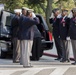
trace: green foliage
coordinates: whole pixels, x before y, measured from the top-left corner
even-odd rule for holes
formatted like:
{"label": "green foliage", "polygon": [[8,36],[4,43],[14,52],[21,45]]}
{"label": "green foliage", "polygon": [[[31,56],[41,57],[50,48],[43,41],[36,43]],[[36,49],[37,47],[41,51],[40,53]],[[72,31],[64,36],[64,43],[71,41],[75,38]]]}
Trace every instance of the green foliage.
{"label": "green foliage", "polygon": [[[44,10],[46,10],[47,5],[47,1],[50,1],[48,0],[0,0],[0,3],[3,3],[4,4],[6,9],[12,11],[17,8],[21,8],[22,6],[26,6],[30,8],[33,8],[37,14],[38,13],[44,14],[45,13]],[[62,8],[67,8],[69,9],[75,7],[75,5],[74,5],[76,1],[76,0],[53,0],[52,7],[55,8],[57,7]],[[41,3],[43,6],[43,7],[40,5]],[[67,6],[68,4],[68,7]]]}
{"label": "green foliage", "polygon": [[59,3],[63,1],[67,2],[69,0],[59,0],[55,3]]}
{"label": "green foliage", "polygon": [[23,1],[25,0],[1,0],[0,4],[1,3],[3,3],[5,5],[5,9],[8,10],[12,11],[17,8],[21,8],[23,4]]}
{"label": "green foliage", "polygon": [[36,5],[40,3],[43,3],[47,0],[28,0],[27,3],[30,4]]}
{"label": "green foliage", "polygon": [[[42,14],[45,18],[46,16],[46,18],[48,25],[50,24],[48,23],[49,15],[52,13],[50,11],[54,8],[58,8],[63,9],[61,8],[66,8],[70,10],[76,6],[76,0],[0,0],[0,4],[1,3],[5,5],[5,9],[8,10],[12,11],[12,13],[14,9],[23,7],[23,6],[34,9],[34,12],[37,13]],[[53,2],[52,3],[52,1],[53,1]],[[49,27],[50,27],[51,26],[49,26]]]}
{"label": "green foliage", "polygon": [[66,8],[69,10],[71,10],[74,6],[75,8],[74,0],[58,0],[57,2],[53,3],[53,8],[58,7],[61,9]]}

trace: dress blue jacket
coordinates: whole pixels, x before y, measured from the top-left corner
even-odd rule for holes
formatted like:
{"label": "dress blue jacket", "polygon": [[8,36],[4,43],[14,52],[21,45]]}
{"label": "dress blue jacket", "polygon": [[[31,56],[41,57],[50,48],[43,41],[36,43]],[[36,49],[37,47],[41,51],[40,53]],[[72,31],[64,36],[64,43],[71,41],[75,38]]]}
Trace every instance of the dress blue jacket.
{"label": "dress blue jacket", "polygon": [[58,18],[53,18],[55,19],[51,18],[50,20],[50,24],[52,24],[53,30],[53,35],[55,38],[59,38],[60,34],[59,27],[59,22],[60,22]]}
{"label": "dress blue jacket", "polygon": [[12,25],[11,30],[12,34],[12,38],[17,38],[18,31],[19,27],[19,16],[15,15],[12,20],[11,23],[11,27]]}
{"label": "dress blue jacket", "polygon": [[66,40],[66,37],[70,36],[69,35],[69,28],[70,20],[67,16],[63,19],[61,16],[60,21],[59,27],[60,31],[59,29],[60,33],[60,37],[62,40]]}
{"label": "dress blue jacket", "polygon": [[23,17],[22,20],[20,18],[19,30],[18,35],[18,39],[23,40],[33,40],[33,35],[34,37],[33,33],[34,35],[33,29],[33,25],[37,25],[39,23],[37,18],[31,19],[27,17]]}
{"label": "dress blue jacket", "polygon": [[76,40],[76,19],[75,18],[71,18],[70,23],[70,27],[69,31],[70,37],[72,40]]}

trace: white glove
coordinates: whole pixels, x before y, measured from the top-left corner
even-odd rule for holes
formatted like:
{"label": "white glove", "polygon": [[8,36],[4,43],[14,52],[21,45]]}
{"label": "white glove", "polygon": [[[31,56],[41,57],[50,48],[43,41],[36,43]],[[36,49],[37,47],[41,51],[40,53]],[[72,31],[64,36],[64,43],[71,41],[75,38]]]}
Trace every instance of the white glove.
{"label": "white glove", "polygon": [[57,18],[61,18],[61,14],[60,13],[57,17]]}
{"label": "white glove", "polygon": [[53,18],[55,18],[53,12],[50,17],[50,19]]}
{"label": "white glove", "polygon": [[0,11],[3,10],[4,10],[4,4],[0,4]]}
{"label": "white glove", "polygon": [[60,38],[60,36],[57,37]]}
{"label": "white glove", "polygon": [[36,16],[34,12],[32,12],[32,18],[35,18]]}
{"label": "white glove", "polygon": [[66,40],[70,40],[70,37],[66,37]]}
{"label": "white glove", "polygon": [[68,18],[72,18],[73,16],[72,12],[70,12],[68,16]]}

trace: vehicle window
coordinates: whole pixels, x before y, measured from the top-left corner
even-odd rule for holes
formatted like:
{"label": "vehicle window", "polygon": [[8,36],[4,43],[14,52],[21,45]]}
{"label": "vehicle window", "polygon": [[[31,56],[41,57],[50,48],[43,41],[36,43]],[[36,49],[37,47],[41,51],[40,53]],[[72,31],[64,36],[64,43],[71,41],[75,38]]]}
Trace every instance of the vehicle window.
{"label": "vehicle window", "polygon": [[13,14],[9,12],[5,11],[3,11],[2,18],[1,20],[2,26],[10,26],[10,23],[13,16]]}
{"label": "vehicle window", "polygon": [[1,24],[2,12],[1,10],[0,13],[0,24]]}
{"label": "vehicle window", "polygon": [[38,15],[37,16],[39,19],[40,23],[43,27],[43,29],[48,30],[49,30],[47,24],[45,20],[42,16]]}
{"label": "vehicle window", "polygon": [[11,21],[12,17],[11,16],[7,16],[6,19],[6,24],[4,25],[9,26],[11,25]]}
{"label": "vehicle window", "polygon": [[38,18],[40,23],[37,25],[37,27],[40,32],[42,36],[43,39],[45,37],[45,33],[44,30],[45,32],[43,22],[41,17],[39,16],[36,17]]}
{"label": "vehicle window", "polygon": [[40,23],[37,25],[37,27],[41,33],[42,33],[44,29],[43,26],[42,19],[38,16],[37,16],[39,20]]}
{"label": "vehicle window", "polygon": [[37,16],[37,18],[39,19],[40,25],[42,22],[42,20],[40,16]]}

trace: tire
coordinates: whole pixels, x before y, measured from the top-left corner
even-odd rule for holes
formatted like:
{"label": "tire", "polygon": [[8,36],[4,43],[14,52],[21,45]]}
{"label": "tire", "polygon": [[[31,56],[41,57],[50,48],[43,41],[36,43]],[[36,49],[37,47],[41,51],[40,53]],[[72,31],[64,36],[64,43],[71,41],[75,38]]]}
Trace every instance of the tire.
{"label": "tire", "polygon": [[40,57],[44,56],[43,55],[43,51],[45,50],[41,50],[40,53]]}
{"label": "tire", "polygon": [[6,58],[7,52],[5,52],[1,50],[1,58]]}

